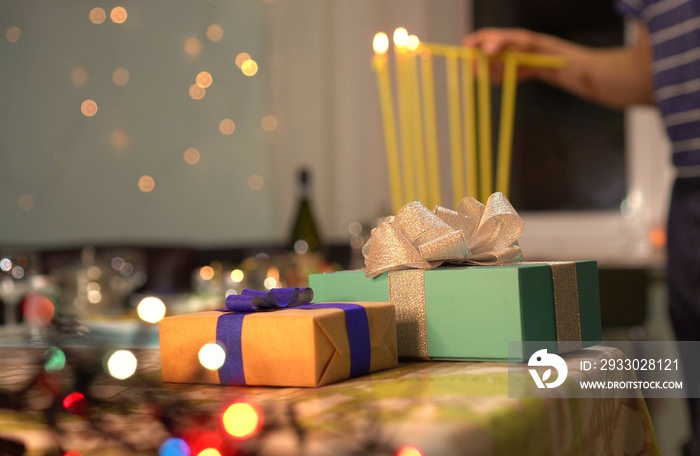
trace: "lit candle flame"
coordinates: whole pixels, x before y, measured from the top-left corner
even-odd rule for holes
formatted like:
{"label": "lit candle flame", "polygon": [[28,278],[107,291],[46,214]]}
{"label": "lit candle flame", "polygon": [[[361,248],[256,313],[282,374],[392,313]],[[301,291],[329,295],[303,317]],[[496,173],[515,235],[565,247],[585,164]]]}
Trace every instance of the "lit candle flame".
{"label": "lit candle flame", "polygon": [[406,44],[407,48],[411,51],[415,51],[419,48],[420,44],[420,42],[419,38],[415,35],[411,35],[409,36],[408,36]]}
{"label": "lit candle flame", "polygon": [[406,47],[408,42],[408,33],[406,29],[402,27],[398,27],[394,32],[393,36],[393,40],[395,45],[400,48]]}
{"label": "lit candle flame", "polygon": [[389,44],[389,40],[387,34],[383,32],[379,32],[374,36],[373,43],[373,48],[375,53],[380,54],[385,54],[388,50]]}

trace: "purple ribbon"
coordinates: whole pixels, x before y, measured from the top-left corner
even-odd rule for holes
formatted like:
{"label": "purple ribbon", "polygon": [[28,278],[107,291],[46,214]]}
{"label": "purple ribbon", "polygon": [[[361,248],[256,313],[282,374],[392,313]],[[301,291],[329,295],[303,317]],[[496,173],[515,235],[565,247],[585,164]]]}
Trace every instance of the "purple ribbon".
{"label": "purple ribbon", "polygon": [[217,340],[224,344],[227,354],[225,363],[218,371],[221,384],[246,385],[243,365],[241,339],[244,316],[252,312],[280,310],[291,308],[303,309],[336,308],[344,311],[350,348],[351,365],[350,378],[367,374],[370,370],[370,355],[371,349],[368,318],[364,307],[356,304],[344,303],[324,303],[310,304],[313,298],[312,288],[275,288],[268,292],[246,289],[239,295],[229,295],[226,299],[226,307],[217,322]]}

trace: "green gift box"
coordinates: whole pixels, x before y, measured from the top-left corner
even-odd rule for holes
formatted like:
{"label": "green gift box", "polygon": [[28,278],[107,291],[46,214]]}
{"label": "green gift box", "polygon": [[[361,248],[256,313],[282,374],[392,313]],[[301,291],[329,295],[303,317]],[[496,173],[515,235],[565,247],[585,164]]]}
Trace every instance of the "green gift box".
{"label": "green gift box", "polygon": [[373,278],[367,278],[362,270],[310,275],[309,284],[319,301],[390,301],[396,306],[399,359],[463,360],[527,360],[532,353],[542,348],[561,353],[597,344],[601,341],[601,324],[597,264],[594,260],[573,262],[517,263],[499,266],[474,266],[444,267],[428,270],[410,269],[385,273]]}

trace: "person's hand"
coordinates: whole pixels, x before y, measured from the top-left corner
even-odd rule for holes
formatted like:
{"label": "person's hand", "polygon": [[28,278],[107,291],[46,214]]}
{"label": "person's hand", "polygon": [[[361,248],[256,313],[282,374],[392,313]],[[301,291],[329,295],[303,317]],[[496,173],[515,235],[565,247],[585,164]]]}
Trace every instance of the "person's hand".
{"label": "person's hand", "polygon": [[[566,55],[567,43],[557,38],[525,29],[501,28],[483,28],[463,38],[463,46],[478,48],[488,56],[495,56],[509,50],[513,50],[526,53],[533,53],[553,55]],[[522,80],[535,78],[544,80],[552,70],[542,68],[518,67],[518,79]],[[497,59],[491,59],[491,76],[494,81],[498,82],[502,80],[503,64]]]}

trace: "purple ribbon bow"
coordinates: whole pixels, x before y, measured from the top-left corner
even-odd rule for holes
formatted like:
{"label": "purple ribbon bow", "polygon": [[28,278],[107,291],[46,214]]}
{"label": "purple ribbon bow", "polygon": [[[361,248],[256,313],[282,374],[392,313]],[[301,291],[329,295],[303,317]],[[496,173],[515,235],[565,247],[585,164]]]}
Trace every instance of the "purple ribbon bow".
{"label": "purple ribbon bow", "polygon": [[241,340],[244,315],[254,312],[280,310],[288,308],[307,309],[332,308],[341,309],[345,313],[351,357],[350,378],[370,373],[370,364],[371,348],[368,318],[364,307],[356,304],[344,303],[323,303],[311,304],[313,297],[313,289],[307,288],[273,288],[270,292],[250,289],[244,289],[240,295],[229,295],[226,299],[226,306],[217,323],[217,339],[226,346],[228,355],[226,361],[218,371],[221,384],[246,385],[243,365]]}
{"label": "purple ribbon bow", "polygon": [[264,310],[270,310],[287,308],[310,304],[313,299],[313,289],[306,287],[304,288],[274,288],[269,291],[256,290],[250,289],[244,289],[240,295],[234,294],[227,296],[226,301],[226,308],[231,311],[240,312],[252,312]]}

